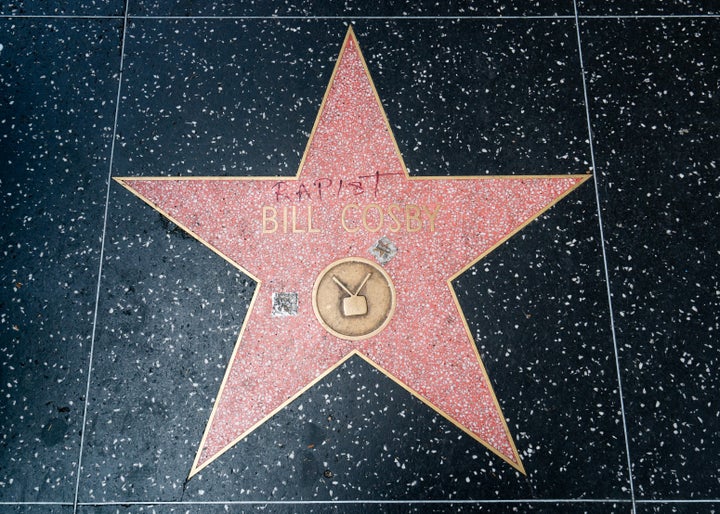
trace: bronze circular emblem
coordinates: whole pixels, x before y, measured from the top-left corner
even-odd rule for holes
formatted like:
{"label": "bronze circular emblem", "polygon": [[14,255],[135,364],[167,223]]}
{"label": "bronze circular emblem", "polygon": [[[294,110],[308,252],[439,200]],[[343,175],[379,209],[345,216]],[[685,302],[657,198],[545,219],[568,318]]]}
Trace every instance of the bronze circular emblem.
{"label": "bronze circular emblem", "polygon": [[395,291],[391,279],[382,267],[368,260],[356,256],[335,261],[320,273],[314,285],[312,298],[313,308],[320,323],[330,333],[340,338],[348,340],[360,340],[368,338],[380,332],[389,323],[395,308]]}

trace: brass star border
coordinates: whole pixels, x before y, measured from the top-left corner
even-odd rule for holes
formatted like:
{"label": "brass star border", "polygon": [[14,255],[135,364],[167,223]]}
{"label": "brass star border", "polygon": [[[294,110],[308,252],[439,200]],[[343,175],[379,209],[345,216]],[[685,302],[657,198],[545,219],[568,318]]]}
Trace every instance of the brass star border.
{"label": "brass star border", "polygon": [[[349,27],[295,177],[115,177],[116,181],[258,283],[189,475],[189,479],[354,355],[360,357],[520,472],[526,473],[451,282],[591,177],[587,175],[410,177],[351,26]],[[321,273],[351,259],[365,264],[368,278],[379,265],[388,283],[394,283],[396,303],[382,326],[360,338],[345,337],[322,321],[314,294]],[[380,244],[397,249],[387,261],[374,252]],[[351,296],[359,296],[365,282],[354,293],[333,277]],[[374,298],[368,291],[368,301],[372,310]]]}

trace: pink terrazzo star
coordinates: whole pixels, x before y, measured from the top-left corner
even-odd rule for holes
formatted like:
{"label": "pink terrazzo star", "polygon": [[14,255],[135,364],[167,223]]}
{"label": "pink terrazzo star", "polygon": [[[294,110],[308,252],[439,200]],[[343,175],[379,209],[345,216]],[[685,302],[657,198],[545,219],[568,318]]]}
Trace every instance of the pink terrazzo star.
{"label": "pink terrazzo star", "polygon": [[[409,177],[353,33],[349,29],[296,178],[117,178],[120,183],[258,282],[257,289],[224,378],[190,475],[194,475],[352,355],[358,355],[380,370],[524,474],[524,469],[451,285],[452,280],[587,179],[589,175],[426,178]],[[319,274],[332,262],[349,256],[384,262],[383,267],[396,287],[396,309],[387,326],[374,336],[360,341],[347,341],[329,333],[320,323],[312,308],[312,289]],[[379,256],[370,251],[383,236],[383,244],[397,247],[397,253]],[[273,294],[287,303],[273,304]]]}

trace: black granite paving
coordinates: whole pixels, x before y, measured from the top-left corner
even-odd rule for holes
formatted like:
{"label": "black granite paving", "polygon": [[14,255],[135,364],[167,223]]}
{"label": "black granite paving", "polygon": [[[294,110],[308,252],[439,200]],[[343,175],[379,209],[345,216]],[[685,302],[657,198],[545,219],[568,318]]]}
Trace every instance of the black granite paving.
{"label": "black granite paving", "polygon": [[[720,15],[714,2],[315,2],[214,2],[130,0],[47,2],[0,2],[0,513],[370,512],[707,513],[720,511],[718,382],[720,314],[720,244],[717,227],[720,208]],[[455,281],[456,291],[528,475],[523,476],[360,358],[349,360],[188,482],[186,478],[255,288],[253,281],[109,179],[113,176],[212,176],[293,175],[297,169],[347,27],[352,23],[409,172],[415,175],[595,174],[590,180]]]}

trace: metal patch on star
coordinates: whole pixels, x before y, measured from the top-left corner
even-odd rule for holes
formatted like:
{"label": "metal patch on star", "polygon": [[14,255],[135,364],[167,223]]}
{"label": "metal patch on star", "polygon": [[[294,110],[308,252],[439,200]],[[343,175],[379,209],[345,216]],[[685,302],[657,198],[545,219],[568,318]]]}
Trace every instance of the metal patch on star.
{"label": "metal patch on star", "polygon": [[298,313],[298,293],[294,292],[281,292],[272,294],[272,317],[296,316]]}
{"label": "metal patch on star", "polygon": [[398,250],[397,246],[387,237],[383,235],[369,250],[378,263],[383,265],[389,262],[397,254]]}

